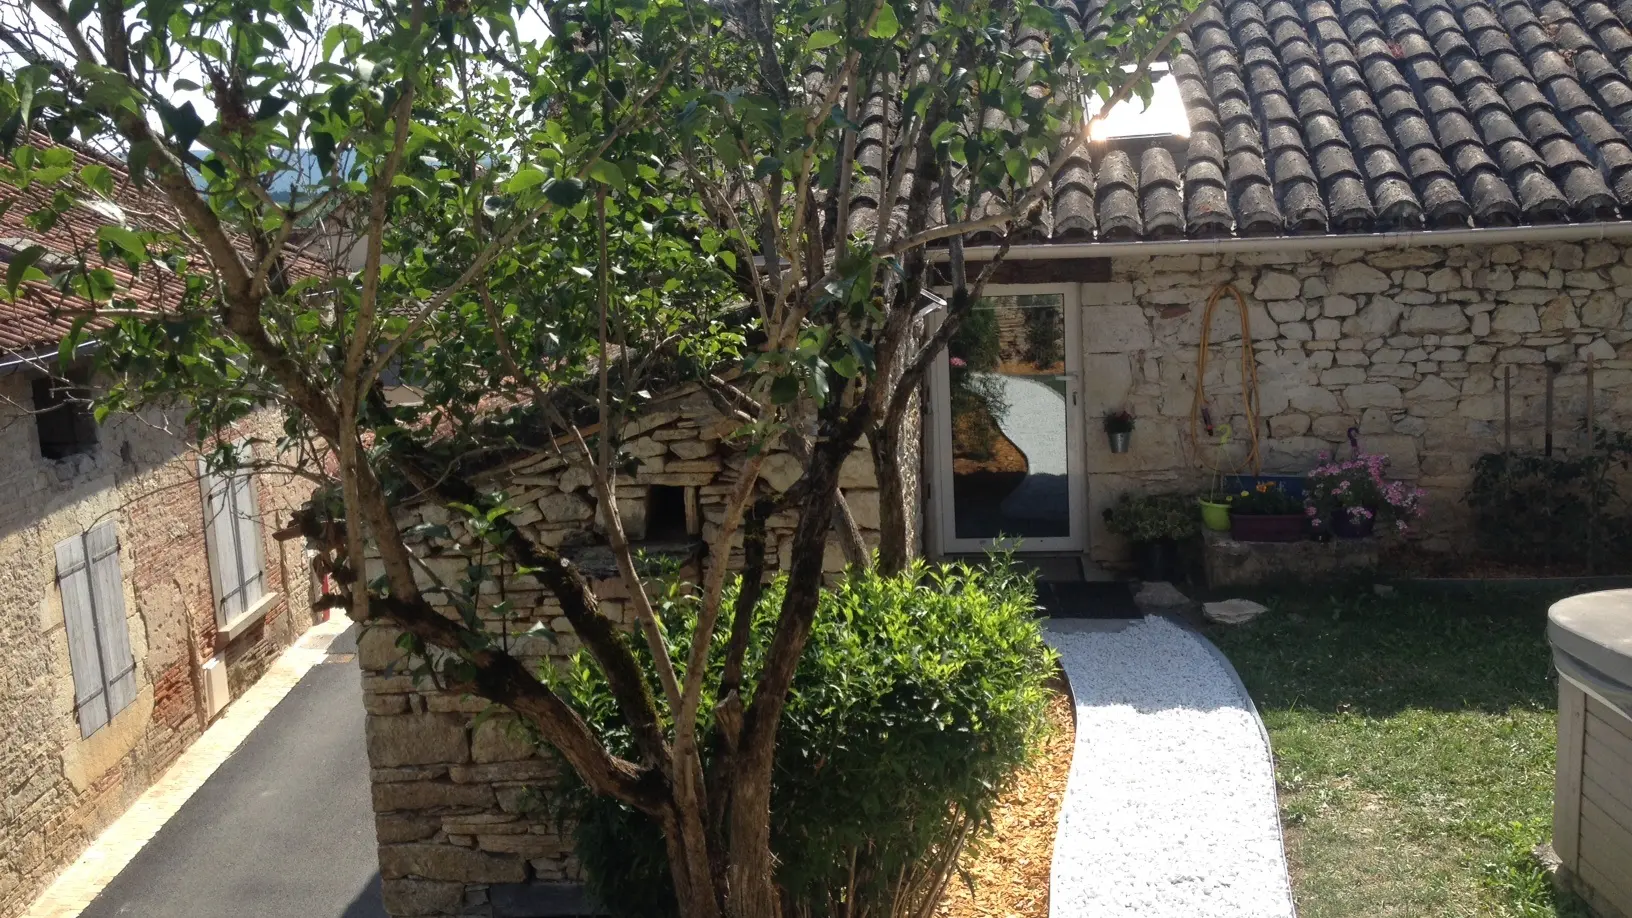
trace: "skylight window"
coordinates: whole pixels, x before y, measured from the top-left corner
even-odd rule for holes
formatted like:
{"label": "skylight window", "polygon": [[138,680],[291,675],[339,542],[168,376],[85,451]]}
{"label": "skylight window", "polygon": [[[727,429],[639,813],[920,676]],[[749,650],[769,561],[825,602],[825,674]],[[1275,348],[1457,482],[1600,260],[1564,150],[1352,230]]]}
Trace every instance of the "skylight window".
{"label": "skylight window", "polygon": [[[1154,90],[1149,106],[1142,105],[1138,97],[1131,97],[1113,106],[1105,118],[1092,124],[1090,137],[1094,142],[1114,139],[1165,136],[1188,137],[1191,130],[1175,78],[1167,64],[1158,64],[1151,67]],[[1086,110],[1090,118],[1097,116],[1102,108],[1102,101],[1097,95],[1089,97]],[[1131,75],[1134,67],[1122,68]]]}

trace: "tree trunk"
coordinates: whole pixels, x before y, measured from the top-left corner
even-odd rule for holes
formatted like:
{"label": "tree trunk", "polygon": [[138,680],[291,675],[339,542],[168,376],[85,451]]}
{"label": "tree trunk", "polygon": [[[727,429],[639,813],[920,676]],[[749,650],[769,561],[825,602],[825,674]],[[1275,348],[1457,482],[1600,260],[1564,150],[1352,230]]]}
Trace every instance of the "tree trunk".
{"label": "tree trunk", "polygon": [[912,555],[907,523],[910,517],[904,480],[899,461],[901,432],[899,426],[880,425],[868,437],[878,489],[879,500],[880,538],[878,571],[885,576],[892,576],[905,569]]}

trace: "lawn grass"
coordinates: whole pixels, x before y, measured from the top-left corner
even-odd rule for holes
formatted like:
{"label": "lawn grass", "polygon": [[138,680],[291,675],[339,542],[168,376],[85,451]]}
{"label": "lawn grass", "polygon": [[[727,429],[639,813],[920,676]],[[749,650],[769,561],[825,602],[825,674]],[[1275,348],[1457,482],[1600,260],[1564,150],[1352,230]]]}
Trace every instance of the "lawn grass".
{"label": "lawn grass", "polygon": [[1296,898],[1302,918],[1484,916],[1580,918],[1586,914],[1574,901],[1558,897],[1529,854],[1534,844],[1550,839],[1557,691],[1544,630],[1550,596],[1519,592],[1459,596],[1306,592],[1262,598],[1272,610],[1251,624],[1209,633],[1235,665],[1262,713],[1271,735]]}

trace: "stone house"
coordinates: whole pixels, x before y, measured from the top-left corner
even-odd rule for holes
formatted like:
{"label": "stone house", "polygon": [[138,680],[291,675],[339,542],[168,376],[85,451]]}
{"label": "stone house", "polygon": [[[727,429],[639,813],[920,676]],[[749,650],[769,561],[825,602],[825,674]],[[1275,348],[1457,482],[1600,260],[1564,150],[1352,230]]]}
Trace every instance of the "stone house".
{"label": "stone house", "polygon": [[[80,397],[98,381],[75,369],[57,378],[58,343],[71,323],[53,310],[56,293],[28,288],[16,301],[0,301],[0,491],[8,496],[0,510],[0,638],[6,649],[0,677],[0,857],[0,917],[16,915],[196,739],[214,716],[258,679],[277,655],[312,623],[309,565],[299,542],[276,541],[272,532],[310,493],[305,481],[281,474],[204,475],[181,414],[111,415],[99,424]],[[6,187],[0,197],[25,199],[0,218],[0,256],[7,260],[36,242],[58,256],[118,211],[73,213],[67,226],[42,237],[22,223],[27,195]],[[264,412],[243,421],[234,436],[272,440],[281,432],[281,419]],[[120,202],[138,193],[122,187]]]}
{"label": "stone house", "polygon": [[[1211,0],[1167,56],[1150,106],[1116,122],[1058,173],[1032,236],[1009,250],[982,304],[925,383],[910,457],[921,548],[933,557],[975,552],[999,544],[1080,565],[1085,577],[1116,575],[1128,548],[1105,529],[1101,511],[1126,492],[1201,489],[1218,470],[1302,473],[1324,452],[1359,448],[1388,455],[1392,473],[1427,490],[1430,514],[1415,538],[1422,550],[1458,551],[1470,537],[1463,496],[1478,457],[1505,447],[1535,450],[1550,431],[1562,452],[1585,448],[1589,400],[1600,429],[1632,428],[1632,6],[1593,0]],[[549,769],[495,719],[470,730],[471,700],[448,697],[394,672],[394,635],[377,628],[361,644],[387,907],[396,915],[503,914],[523,891],[571,878],[574,865],[554,827],[527,814],[526,789]],[[707,502],[730,486],[732,462],[701,403],[677,422],[662,405],[640,424],[634,512],[648,533],[707,534]],[[594,507],[581,477],[544,456],[505,470],[529,524],[548,545],[594,544]],[[1129,451],[1114,454],[1098,426],[1106,413],[1127,409],[1138,418]],[[574,645],[562,622],[542,616],[558,638],[517,648],[538,660]],[[843,487],[863,520],[870,481],[859,461]],[[1093,2],[1055,5],[1089,33],[1100,27]],[[977,236],[965,248],[973,263],[994,257],[999,247]],[[462,564],[451,542],[428,546],[439,565]],[[597,587],[619,615],[622,586],[613,577]],[[858,200],[851,212],[864,225],[876,203]],[[414,518],[441,522],[433,507]]]}

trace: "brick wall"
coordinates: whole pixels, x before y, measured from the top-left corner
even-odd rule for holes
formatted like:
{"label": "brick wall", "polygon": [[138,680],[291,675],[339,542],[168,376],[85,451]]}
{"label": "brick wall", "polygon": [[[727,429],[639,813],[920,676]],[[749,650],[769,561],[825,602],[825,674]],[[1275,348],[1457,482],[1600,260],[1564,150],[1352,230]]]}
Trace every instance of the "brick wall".
{"label": "brick wall", "polygon": [[[202,728],[194,671],[197,659],[223,652],[235,697],[263,673],[270,661],[312,622],[305,560],[299,543],[277,543],[270,534],[310,490],[306,483],[284,476],[262,475],[259,484],[268,589],[283,595],[261,623],[228,642],[218,633],[204,539],[204,507],[197,476],[197,454],[169,430],[186,430],[179,417],[110,417],[92,453],[56,462],[41,458],[34,420],[20,409],[31,402],[28,378],[16,373],[0,376],[0,490],[8,499],[0,505],[0,645],[7,649],[0,676],[0,918],[16,915],[197,737]],[[137,667],[138,698],[89,738],[80,737],[54,557],[54,545],[108,518],[117,521],[129,630]],[[276,417],[264,415],[247,420],[240,434],[274,436],[281,427]]]}
{"label": "brick wall", "polygon": [[[387,910],[396,917],[487,914],[493,884],[566,882],[579,878],[578,867],[554,819],[536,811],[533,789],[554,778],[552,760],[540,757],[503,716],[470,725],[485,703],[444,693],[409,677],[392,628],[367,629],[359,642],[383,888]],[[625,521],[635,535],[657,533],[676,522],[659,518],[679,506],[684,530],[686,505],[694,503],[693,533],[712,538],[743,457],[721,441],[737,424],[721,417],[703,393],[682,392],[653,404],[624,432],[625,448],[639,463],[618,490]],[[587,473],[546,455],[513,463],[492,478],[521,510],[511,517],[543,543],[579,558],[607,615],[632,628],[624,583],[611,572],[611,560],[595,531],[596,507]],[[530,664],[548,664],[580,647],[559,609],[532,578],[513,576],[513,568],[489,595],[491,602],[509,601],[515,611],[507,618],[489,617],[488,628],[508,633],[512,653]],[[472,543],[442,508],[423,506],[404,511],[403,524],[444,523],[452,536],[420,545],[428,568],[446,583],[458,580],[474,557],[464,548]],[[844,463],[840,483],[869,547],[877,547],[878,498],[870,459],[864,446]],[[763,492],[786,490],[802,472],[792,456],[776,450],[761,467]],[[767,556],[785,567],[789,561],[794,516],[785,512],[768,521]],[[918,483],[916,434],[910,431],[911,453],[902,457],[909,490]],[[829,544],[825,558],[828,571],[842,570],[844,558],[837,544]],[[676,504],[654,497],[653,487],[682,488]],[[536,621],[549,627],[551,635],[525,634]]]}

